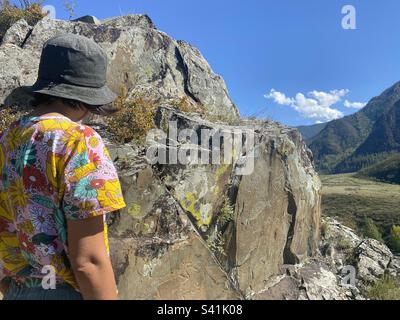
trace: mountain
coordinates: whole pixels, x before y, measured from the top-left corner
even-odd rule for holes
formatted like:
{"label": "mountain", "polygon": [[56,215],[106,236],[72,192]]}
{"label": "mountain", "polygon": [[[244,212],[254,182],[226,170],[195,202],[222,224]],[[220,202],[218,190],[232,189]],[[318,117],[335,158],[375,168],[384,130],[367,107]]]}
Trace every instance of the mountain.
{"label": "mountain", "polygon": [[297,128],[306,140],[308,140],[314,137],[319,133],[326,127],[327,123],[320,123],[322,124],[318,124],[307,126],[301,126],[297,127]]}
{"label": "mountain", "polygon": [[394,106],[400,99],[400,81],[388,89],[383,92],[380,96],[374,98],[360,111],[350,116],[330,122],[315,136],[308,141],[310,148],[313,152],[316,165],[319,171],[325,173],[333,173],[353,172],[383,159],[387,153],[393,151],[398,140],[398,135],[395,123],[399,123],[397,118],[399,105]]}
{"label": "mountain", "polygon": [[367,177],[376,179],[382,181],[392,183],[400,184],[400,153],[397,153],[390,156],[386,159],[378,163],[366,168],[361,170],[358,174],[358,176],[363,177]]}
{"label": "mountain", "polygon": [[383,160],[392,153],[400,151],[400,129],[398,125],[400,122],[400,100],[388,112],[381,115],[372,128],[371,132],[366,139],[355,151],[352,155],[337,165],[335,169],[336,172],[354,172]]}
{"label": "mountain", "polygon": [[396,151],[400,151],[400,102],[399,100],[387,113],[382,115],[374,125],[371,133],[363,144],[356,150],[355,155],[365,155],[369,154],[387,152]]}

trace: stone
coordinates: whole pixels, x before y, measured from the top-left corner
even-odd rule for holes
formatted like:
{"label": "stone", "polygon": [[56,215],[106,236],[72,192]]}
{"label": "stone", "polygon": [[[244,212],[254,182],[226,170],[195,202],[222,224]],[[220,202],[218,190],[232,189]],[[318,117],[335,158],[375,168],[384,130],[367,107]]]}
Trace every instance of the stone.
{"label": "stone", "polygon": [[86,15],[73,20],[71,21],[77,22],[92,23],[90,24],[100,25],[101,23],[99,19],[98,19],[94,16],[90,15]]}
{"label": "stone", "polygon": [[373,284],[385,274],[385,270],[389,267],[389,264],[394,256],[387,246],[374,239],[366,239],[358,246],[356,250],[355,257],[357,263],[356,267],[358,272],[357,277],[366,284]]}
{"label": "stone", "polygon": [[156,29],[155,25],[149,16],[144,14],[130,14],[128,15],[122,16],[106,19],[101,22],[102,24],[116,28],[120,28],[139,27],[145,28]]}
{"label": "stone", "polygon": [[[171,245],[161,256],[149,259],[141,255],[135,254],[135,247],[127,257],[126,267],[123,274],[118,278],[119,290],[121,299],[143,299],[182,300],[193,299],[216,300],[239,299],[240,295],[230,288],[229,278],[215,262],[207,247],[198,237],[193,235],[183,242]],[[120,243],[115,243],[116,247]]]}
{"label": "stone", "polygon": [[354,268],[356,273],[355,286],[350,287],[351,299],[358,300],[366,300],[363,295],[366,291],[386,274],[395,277],[400,277],[400,259],[394,255],[386,245],[374,239],[364,239],[356,234],[352,229],[345,226],[333,218],[329,217],[325,217],[321,220],[324,225],[324,230],[320,245],[320,249],[322,256],[317,258],[322,262],[329,266],[330,271],[336,274],[339,279],[344,279],[344,276],[349,275],[348,271]]}
{"label": "stone", "polygon": [[[163,165],[151,166],[141,150],[135,154],[125,151],[126,145],[110,145],[119,173],[127,205],[110,223],[110,239],[121,252],[121,243],[131,243],[125,254],[118,254],[114,262],[121,294],[127,298],[172,298],[187,299],[196,297],[162,269],[163,276],[153,277],[153,273],[149,273],[142,287],[137,290],[133,289],[133,284],[139,281],[142,268],[149,270],[163,268],[178,259],[179,263],[172,266],[171,272],[179,274],[188,261],[181,256],[193,253],[197,272],[190,272],[189,282],[197,278],[196,295],[204,298],[251,297],[254,292],[262,291],[270,278],[280,274],[282,265],[302,263],[317,253],[319,240],[320,198],[320,182],[309,160],[302,141],[296,133],[276,123],[262,123],[257,129],[254,159],[255,163],[254,172],[247,176],[236,176],[242,154],[238,153],[232,164],[196,165]],[[169,132],[167,124],[175,120],[179,130],[191,129],[197,132],[201,129],[212,129],[216,135],[226,130],[240,128],[211,122],[187,115],[162,105],[156,113],[156,125],[165,132]],[[220,217],[226,198],[231,202],[233,215],[229,217]],[[174,141],[177,151],[186,146],[184,142]],[[168,284],[168,290],[158,291],[165,278]],[[149,139],[145,148],[150,149],[153,144],[162,143]],[[210,271],[204,271],[199,265],[205,265]],[[208,275],[219,281],[209,282]],[[196,275],[206,272],[207,277]],[[121,153],[127,156],[121,157],[114,156]],[[140,290],[148,292],[142,296]]]}
{"label": "stone", "polygon": [[334,272],[340,272],[345,265],[353,260],[354,252],[355,248],[364,240],[357,235],[351,228],[346,227],[333,218],[329,217],[322,217],[322,223],[324,226],[324,233],[320,245],[320,250],[325,259],[325,263],[327,263]]}
{"label": "stone", "polygon": [[351,300],[353,296],[351,291],[340,286],[337,276],[329,270],[327,266],[320,262],[316,261],[312,261],[307,263],[288,267],[286,274],[272,278],[267,284],[265,289],[255,294],[252,298],[258,300]]}
{"label": "stone", "polygon": [[32,27],[23,19],[21,19],[11,26],[7,31],[4,36],[2,40],[2,45],[8,44],[12,44],[20,47],[23,46],[23,45],[32,29]]}
{"label": "stone", "polygon": [[[18,99],[19,93],[9,96],[18,85],[24,86],[33,84],[37,73],[42,46],[49,39],[61,33],[75,33],[94,39],[107,53],[109,61],[108,83],[112,90],[119,94],[126,90],[130,97],[137,96],[144,97],[158,104],[185,99],[192,104],[202,104],[210,115],[222,116],[237,119],[239,114],[237,108],[229,97],[227,88],[222,78],[216,75],[198,50],[187,44],[183,45],[166,34],[156,29],[149,17],[144,15],[130,15],[106,20],[98,23],[86,23],[79,21],[70,21],[54,20],[46,17],[37,23],[30,33],[22,27],[24,22],[19,22],[9,29],[6,43],[0,47],[0,64],[5,72],[1,74],[4,84],[0,83],[0,105],[6,101],[8,105],[26,105],[29,100]],[[19,48],[22,40],[24,44],[23,49]],[[22,68],[18,67],[23,57]]]}

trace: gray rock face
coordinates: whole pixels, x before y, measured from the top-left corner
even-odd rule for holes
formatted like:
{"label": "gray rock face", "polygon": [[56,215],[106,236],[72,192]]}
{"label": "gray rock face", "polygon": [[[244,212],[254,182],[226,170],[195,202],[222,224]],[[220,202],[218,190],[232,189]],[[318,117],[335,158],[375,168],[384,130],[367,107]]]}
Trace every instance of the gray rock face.
{"label": "gray rock face", "polygon": [[313,261],[304,265],[289,266],[285,266],[285,274],[271,278],[264,290],[256,294],[253,298],[259,300],[349,300],[352,295],[351,290],[341,286],[336,275],[327,266],[320,262]]}
{"label": "gray rock face", "polygon": [[[183,98],[187,98],[190,103],[198,103],[204,106],[210,114],[214,115],[234,118],[238,118],[238,111],[228,95],[227,89],[222,78],[214,73],[207,62],[201,55],[198,50],[186,43],[176,41],[166,34],[156,29],[150,18],[144,15],[131,15],[106,20],[100,23],[90,23],[90,19],[82,18],[85,22],[81,21],[63,21],[44,18],[31,31],[22,20],[9,29],[4,43],[0,47],[0,63],[2,70],[0,77],[0,104],[4,103],[7,97],[17,85],[29,85],[33,84],[39,63],[40,54],[43,44],[52,37],[61,33],[73,33],[83,35],[93,39],[103,47],[109,58],[109,71],[108,84],[117,94],[125,90],[132,96],[143,96],[157,103],[161,103]],[[12,104],[25,102],[17,94],[7,99],[7,104]]]}
{"label": "gray rock face", "polygon": [[72,20],[75,22],[82,22],[94,24],[99,25],[101,24],[100,20],[95,17],[96,16],[87,15],[86,16],[80,17],[76,19]]}
{"label": "gray rock face", "polygon": [[[265,288],[255,293],[251,298],[256,299],[277,300],[366,300],[363,294],[385,274],[389,274],[395,277],[399,277],[399,257],[394,257],[387,247],[375,240],[362,238],[356,235],[354,231],[331,218],[323,218],[323,235],[321,239],[321,254],[314,257],[302,263],[294,265],[284,265],[281,269],[281,274],[270,278],[266,283]],[[351,271],[354,271],[354,281],[350,281]]]}
{"label": "gray rock face", "polygon": [[357,247],[355,255],[357,260],[358,278],[368,285],[375,282],[385,274],[385,272],[389,267],[390,262],[393,258],[393,255],[387,246],[374,239],[366,239]]}
{"label": "gray rock face", "polygon": [[[296,131],[271,122],[254,126],[255,136],[254,171],[249,175],[238,177],[237,173],[243,162],[250,161],[248,155],[238,152],[232,164],[149,165],[149,159],[133,145],[120,146],[110,143],[109,148],[118,168],[128,207],[110,221],[110,232],[111,242],[118,250],[112,250],[121,295],[125,298],[162,299],[183,299],[202,298],[207,299],[250,298],[265,288],[265,282],[273,276],[280,274],[282,265],[301,263],[317,253],[319,240],[320,196],[320,182],[310,163],[305,145]],[[192,129],[197,132],[201,129],[212,129],[215,134],[240,128],[207,122],[195,117],[190,117],[166,107],[160,107],[156,117],[156,124],[165,132],[169,132],[168,123],[176,122],[179,130]],[[181,150],[189,146],[195,149],[200,147],[184,141],[172,141],[170,136],[168,147],[156,139],[148,139],[147,150],[155,146],[162,146],[167,150]],[[230,203],[231,212],[227,215],[226,200]],[[182,281],[191,285],[183,285]]]}
{"label": "gray rock face", "polygon": [[9,29],[8,29],[2,40],[2,44],[11,44],[19,46],[22,46],[27,38],[32,29],[32,27],[23,19],[22,19],[18,21]]}
{"label": "gray rock face", "polygon": [[360,292],[364,292],[378,281],[386,274],[396,277],[400,280],[400,269],[399,258],[393,255],[389,248],[385,245],[374,239],[364,239],[355,234],[353,230],[341,224],[333,218],[323,218],[324,230],[324,234],[321,240],[321,246],[322,260],[339,279],[343,279],[346,273],[342,274],[345,267],[355,268],[355,288],[356,292],[355,297],[360,297]]}

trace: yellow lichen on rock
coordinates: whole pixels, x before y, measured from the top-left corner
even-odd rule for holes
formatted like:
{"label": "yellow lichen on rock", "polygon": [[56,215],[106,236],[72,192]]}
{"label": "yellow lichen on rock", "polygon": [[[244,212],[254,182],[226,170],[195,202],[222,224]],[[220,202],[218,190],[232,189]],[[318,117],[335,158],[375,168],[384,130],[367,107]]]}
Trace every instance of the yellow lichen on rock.
{"label": "yellow lichen on rock", "polygon": [[184,210],[188,212],[196,219],[198,227],[207,227],[211,224],[212,216],[211,211],[209,206],[203,206],[199,204],[198,197],[197,197],[191,192],[187,192],[184,200],[179,202]]}
{"label": "yellow lichen on rock", "polygon": [[140,205],[135,203],[135,204],[132,205],[128,210],[129,215],[133,217],[137,217],[139,216],[141,211],[141,207]]}

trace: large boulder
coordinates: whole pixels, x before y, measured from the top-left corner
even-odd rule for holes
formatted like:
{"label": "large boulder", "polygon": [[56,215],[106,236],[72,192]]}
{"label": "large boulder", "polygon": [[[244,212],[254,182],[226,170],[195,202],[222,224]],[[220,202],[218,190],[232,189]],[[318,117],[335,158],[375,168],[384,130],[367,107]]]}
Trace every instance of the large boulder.
{"label": "large boulder", "polygon": [[[282,275],[271,278],[268,282],[265,289],[255,296],[256,300],[351,300],[353,297],[353,292],[348,288],[341,286],[336,275],[325,264],[314,261],[305,265],[285,266],[286,272]],[[362,297],[356,297],[359,299]]]}
{"label": "large boulder", "polygon": [[44,18],[31,29],[22,19],[9,29],[0,48],[0,64],[1,68],[0,79],[0,105],[5,102],[9,105],[27,103],[28,99],[20,99],[20,93],[13,95],[6,101],[7,96],[19,85],[32,85],[36,78],[40,55],[43,44],[52,37],[62,33],[75,33],[94,39],[106,52],[109,58],[109,65],[108,84],[117,93],[126,92],[131,96],[141,96],[159,103],[185,98],[189,103],[202,105],[210,115],[220,116],[236,119],[239,115],[238,110],[229,97],[226,86],[222,78],[215,74],[207,62],[202,56],[199,51],[187,43],[175,40],[163,32],[157,30],[148,16],[142,15],[131,15],[110,19],[100,22],[87,16],[73,21],[53,20],[49,18]]}
{"label": "large boulder", "polygon": [[320,248],[322,255],[319,259],[324,262],[337,277],[342,279],[348,275],[348,270],[354,270],[355,274],[354,285],[356,291],[364,293],[386,275],[390,275],[394,278],[400,279],[400,258],[394,255],[386,245],[374,239],[365,239],[357,234],[350,228],[343,225],[335,219],[330,217],[324,217],[322,220],[322,234]]}
{"label": "large boulder", "polygon": [[[320,209],[320,183],[310,161],[306,146],[298,132],[273,122],[260,123],[252,126],[236,127],[208,122],[197,117],[188,116],[169,107],[159,107],[155,121],[162,132],[170,133],[168,124],[175,123],[179,130],[190,129],[197,133],[202,129],[211,129],[214,136],[224,136],[223,143],[228,143],[225,133],[251,130],[255,134],[253,150],[239,151],[233,155],[233,163],[208,165],[196,164],[150,164],[149,151],[155,147],[159,150],[179,151],[189,147],[211,153],[211,149],[204,148],[213,144],[208,141],[196,145],[189,141],[176,141],[170,134],[166,140],[148,139],[146,149],[139,149],[134,144],[118,145],[109,140],[108,145],[119,172],[127,204],[126,208],[110,220],[110,234],[114,265],[117,275],[121,295],[125,298],[158,299],[191,299],[195,298],[214,299],[252,298],[265,289],[265,284],[271,277],[281,274],[283,265],[293,265],[305,262],[318,252]],[[248,162],[254,162],[254,170],[243,175],[241,169]]]}
{"label": "large boulder", "polygon": [[382,278],[389,266],[393,258],[393,254],[387,246],[374,239],[365,239],[357,248],[355,254],[356,264],[358,272],[358,278],[366,284],[371,284],[375,283],[378,279]]}

